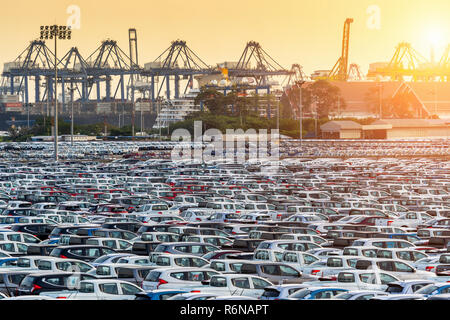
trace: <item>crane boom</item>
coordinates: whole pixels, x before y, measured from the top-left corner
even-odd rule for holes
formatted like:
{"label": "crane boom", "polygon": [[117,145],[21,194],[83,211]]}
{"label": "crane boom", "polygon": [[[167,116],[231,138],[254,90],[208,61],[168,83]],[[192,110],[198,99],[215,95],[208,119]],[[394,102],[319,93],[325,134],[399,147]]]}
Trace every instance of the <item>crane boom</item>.
{"label": "crane boom", "polygon": [[348,78],[348,67],[349,53],[350,31],[350,25],[355,21],[351,18],[347,18],[344,24],[343,36],[342,43],[342,51],[341,56],[338,60],[333,68],[330,72],[328,78],[332,80],[337,80],[346,81]]}

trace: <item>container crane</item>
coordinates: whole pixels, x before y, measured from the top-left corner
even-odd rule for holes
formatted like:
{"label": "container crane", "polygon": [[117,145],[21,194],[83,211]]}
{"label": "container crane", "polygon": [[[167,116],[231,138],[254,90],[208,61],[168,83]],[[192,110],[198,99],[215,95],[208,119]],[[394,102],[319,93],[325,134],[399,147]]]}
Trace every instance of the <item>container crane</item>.
{"label": "container crane", "polygon": [[350,25],[355,21],[351,18],[347,18],[344,24],[343,36],[342,45],[342,52],[341,56],[336,63],[333,68],[328,75],[328,79],[332,80],[336,80],[345,81],[348,79],[348,64],[349,52],[350,30]]}

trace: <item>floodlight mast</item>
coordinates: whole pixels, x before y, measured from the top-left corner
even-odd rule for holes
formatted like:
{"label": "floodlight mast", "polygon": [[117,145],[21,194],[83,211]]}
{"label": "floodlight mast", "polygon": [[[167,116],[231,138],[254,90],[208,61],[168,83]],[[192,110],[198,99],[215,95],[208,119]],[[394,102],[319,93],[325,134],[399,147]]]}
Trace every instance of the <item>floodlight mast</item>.
{"label": "floodlight mast", "polygon": [[55,48],[54,53],[55,83],[55,95],[54,118],[54,159],[57,163],[59,159],[58,144],[58,97],[57,93],[58,77],[58,72],[57,65],[58,67],[57,52],[57,40],[71,40],[71,30],[70,26],[46,25],[48,26],[40,26],[40,39],[43,40],[54,40],[54,44]]}

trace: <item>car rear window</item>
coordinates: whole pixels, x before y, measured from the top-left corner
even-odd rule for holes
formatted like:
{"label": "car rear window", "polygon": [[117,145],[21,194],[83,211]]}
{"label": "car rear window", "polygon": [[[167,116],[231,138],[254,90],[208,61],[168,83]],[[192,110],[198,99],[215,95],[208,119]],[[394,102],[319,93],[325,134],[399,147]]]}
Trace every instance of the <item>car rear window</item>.
{"label": "car rear window", "polygon": [[337,280],[338,282],[345,283],[351,283],[355,282],[355,278],[354,274],[350,273],[339,273]]}
{"label": "car rear window", "polygon": [[224,271],[226,270],[225,263],[221,262],[220,262],[214,261],[216,262],[212,262],[210,266],[213,269],[217,271]]}
{"label": "car rear window", "polygon": [[33,284],[36,278],[37,277],[31,276],[26,276],[23,280],[20,285],[21,285],[21,287],[27,288],[32,287]]}
{"label": "car rear window", "polygon": [[96,274],[99,275],[109,275],[111,274],[110,269],[108,266],[98,266],[96,270]]}
{"label": "car rear window", "polygon": [[261,295],[264,297],[271,298],[275,298],[279,296],[280,294],[280,292],[276,289],[270,288],[266,288],[265,290],[264,288],[264,293]]}
{"label": "car rear window", "polygon": [[250,264],[243,264],[240,269],[240,273],[247,274],[255,274],[257,273],[257,269],[256,265]]}
{"label": "car rear window", "polygon": [[227,285],[226,278],[222,277],[212,277],[210,282],[210,286],[213,287],[226,287]]}
{"label": "car rear window", "polygon": [[26,276],[25,274],[12,274],[8,276],[9,283],[10,282],[16,285],[20,285],[20,284],[22,281]]}
{"label": "car rear window", "polygon": [[170,258],[166,257],[157,257],[156,260],[156,265],[161,266],[170,266]]}
{"label": "car rear window", "polygon": [[30,259],[20,258],[19,258],[17,262],[17,267],[28,268],[32,265],[31,264]]}
{"label": "car rear window", "polygon": [[161,272],[155,271],[151,271],[147,276],[145,280],[149,281],[150,282],[156,282],[158,281],[161,274]]}
{"label": "car rear window", "polygon": [[388,289],[387,287],[386,292],[391,293],[401,293],[403,291],[403,287],[399,285],[395,284],[388,284]]}
{"label": "car rear window", "polygon": [[359,260],[358,262],[357,260],[357,264],[356,262],[355,268],[360,270],[364,270],[368,269],[371,265],[370,261],[364,260]]}
{"label": "car rear window", "polygon": [[128,269],[124,268],[123,270],[122,268],[118,270],[118,278],[134,278],[134,274],[132,269]]}
{"label": "car rear window", "polygon": [[82,293],[94,293],[94,283],[84,282],[80,284],[80,287],[79,292]]}
{"label": "car rear window", "polygon": [[47,261],[39,261],[38,265],[38,269],[41,270],[49,270],[53,269],[51,267],[51,262]]}
{"label": "car rear window", "polygon": [[241,268],[243,264],[244,263],[233,263],[231,264],[230,265],[230,269],[234,272],[239,273],[241,272]]}

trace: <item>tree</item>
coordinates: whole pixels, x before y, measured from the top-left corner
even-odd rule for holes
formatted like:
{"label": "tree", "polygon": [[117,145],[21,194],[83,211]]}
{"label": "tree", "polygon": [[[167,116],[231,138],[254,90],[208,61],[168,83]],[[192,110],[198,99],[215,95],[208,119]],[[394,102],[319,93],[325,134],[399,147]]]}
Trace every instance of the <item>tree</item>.
{"label": "tree", "polygon": [[283,119],[290,119],[294,118],[294,114],[292,108],[289,98],[288,94],[285,92],[284,92],[281,98],[280,103],[280,118]]}
{"label": "tree", "polygon": [[210,88],[202,87],[199,93],[195,99],[195,103],[198,104],[203,103],[211,113],[218,114],[225,114],[226,112],[225,95],[220,92],[214,89]]}
{"label": "tree", "polygon": [[303,89],[302,96],[302,103],[305,108],[311,112],[315,112],[313,106],[317,106],[317,114],[318,118],[327,118],[333,113],[334,113],[340,109],[342,110],[346,108],[346,103],[341,94],[339,87],[333,85],[329,82],[325,80],[317,80],[317,81]]}
{"label": "tree", "polygon": [[318,118],[328,118],[333,113],[340,109],[342,110],[346,108],[346,103],[341,94],[339,87],[333,85],[325,80],[319,80],[309,85],[303,85],[301,90],[301,95],[300,94],[300,89],[296,86],[294,86],[290,89],[282,96],[282,111],[283,117],[293,117],[293,109],[297,109],[300,104],[300,96],[301,96],[302,108],[303,113],[311,113],[315,112],[315,107],[317,107]]}
{"label": "tree", "polygon": [[414,117],[414,113],[415,105],[417,102],[412,94],[405,91],[397,92],[395,96],[386,98],[380,97],[380,87],[373,87],[369,88],[365,95],[365,99],[368,104],[371,111],[375,114],[380,115],[380,103],[381,105],[381,118],[392,118],[405,119]]}

